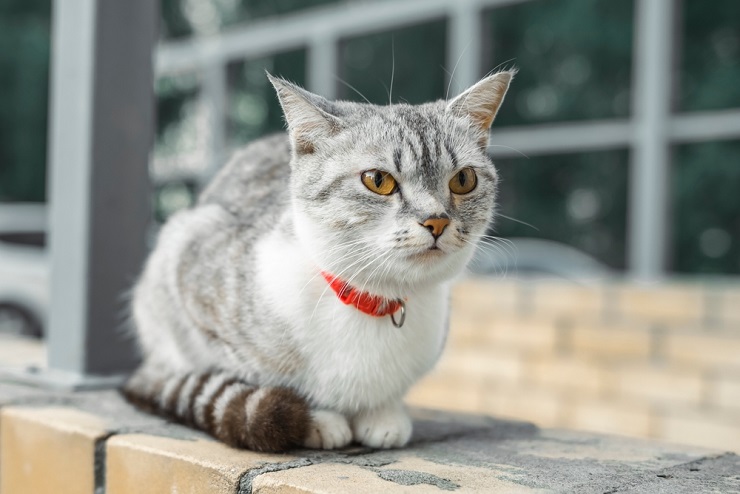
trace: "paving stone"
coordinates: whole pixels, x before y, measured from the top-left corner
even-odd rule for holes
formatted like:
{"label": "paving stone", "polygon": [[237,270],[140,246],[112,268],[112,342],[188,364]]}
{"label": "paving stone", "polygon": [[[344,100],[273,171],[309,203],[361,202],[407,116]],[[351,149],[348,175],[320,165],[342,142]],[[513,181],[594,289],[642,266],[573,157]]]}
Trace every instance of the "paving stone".
{"label": "paving stone", "polygon": [[106,494],[157,494],[166,492],[185,493],[238,493],[240,480],[248,470],[260,468],[267,464],[284,463],[295,458],[284,455],[269,455],[231,448],[212,440],[184,440],[140,434],[114,436],[106,442]]}
{"label": "paving stone", "polygon": [[201,433],[140,413],[129,406],[113,391],[81,393],[49,394],[47,405],[36,395],[32,407],[5,406],[0,413],[0,489],[1,494],[91,492],[104,489],[109,494],[144,494],[157,492],[248,494],[252,493],[417,492],[636,492],[692,493],[699,492],[740,492],[740,460],[736,454],[644,440],[539,428],[527,422],[425,410],[414,410],[414,436],[406,448],[381,452],[356,446],[339,452],[295,451],[288,455],[267,455],[228,448]]}
{"label": "paving stone", "polygon": [[100,417],[74,409],[53,407],[40,409],[16,407],[6,407],[0,413],[0,492],[4,494],[24,493],[45,494],[91,494],[101,481],[95,469],[97,444],[108,436],[108,428]]}

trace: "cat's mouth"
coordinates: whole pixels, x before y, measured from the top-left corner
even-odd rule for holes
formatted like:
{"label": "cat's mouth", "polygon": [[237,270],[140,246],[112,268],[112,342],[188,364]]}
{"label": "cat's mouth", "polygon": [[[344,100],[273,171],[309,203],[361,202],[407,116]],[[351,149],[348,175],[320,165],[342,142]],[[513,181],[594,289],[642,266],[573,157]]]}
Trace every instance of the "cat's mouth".
{"label": "cat's mouth", "polygon": [[436,259],[446,254],[438,245],[435,244],[430,247],[424,250],[410,255],[411,258],[421,260],[429,260]]}

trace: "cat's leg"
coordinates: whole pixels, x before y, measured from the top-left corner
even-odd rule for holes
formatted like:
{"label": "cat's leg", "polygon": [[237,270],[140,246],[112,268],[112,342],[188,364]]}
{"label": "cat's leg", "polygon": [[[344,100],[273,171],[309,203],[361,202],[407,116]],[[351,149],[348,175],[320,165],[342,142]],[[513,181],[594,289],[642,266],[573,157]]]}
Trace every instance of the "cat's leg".
{"label": "cat's leg", "polygon": [[329,410],[319,409],[315,409],[310,412],[311,418],[311,423],[306,440],[304,442],[305,447],[313,449],[337,449],[348,445],[352,439],[352,434],[349,423],[346,417],[340,413]]}
{"label": "cat's leg", "polygon": [[412,422],[401,400],[391,402],[378,408],[362,412],[352,418],[352,428],[355,440],[366,446],[377,448],[391,448],[404,446],[409,441],[412,431]]}

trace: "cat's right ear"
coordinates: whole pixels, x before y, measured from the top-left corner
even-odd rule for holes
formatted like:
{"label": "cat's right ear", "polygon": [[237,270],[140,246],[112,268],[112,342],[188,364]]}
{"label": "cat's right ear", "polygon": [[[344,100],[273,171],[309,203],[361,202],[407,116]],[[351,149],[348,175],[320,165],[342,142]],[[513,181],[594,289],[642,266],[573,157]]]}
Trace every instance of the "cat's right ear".
{"label": "cat's right ear", "polygon": [[322,97],[305,90],[296,85],[267,73],[268,78],[276,90],[284,115],[295,153],[299,155],[306,154],[312,154],[321,141],[337,133],[341,124],[340,120],[330,113],[332,104]]}

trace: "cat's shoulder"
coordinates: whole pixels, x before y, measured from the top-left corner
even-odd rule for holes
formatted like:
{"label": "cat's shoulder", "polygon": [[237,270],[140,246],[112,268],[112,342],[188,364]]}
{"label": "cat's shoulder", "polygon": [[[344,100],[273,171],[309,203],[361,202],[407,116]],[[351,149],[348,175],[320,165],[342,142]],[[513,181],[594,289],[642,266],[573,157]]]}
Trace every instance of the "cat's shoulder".
{"label": "cat's shoulder", "polygon": [[280,209],[286,198],[290,172],[291,149],[287,133],[278,133],[258,139],[234,153],[231,159],[215,176],[209,185],[205,188],[198,201],[200,205],[211,204],[219,204],[232,213],[241,215],[258,212],[263,213],[267,209]]}

